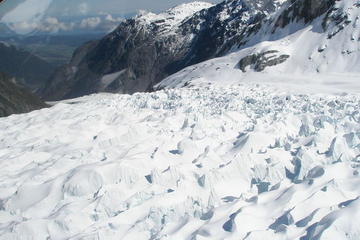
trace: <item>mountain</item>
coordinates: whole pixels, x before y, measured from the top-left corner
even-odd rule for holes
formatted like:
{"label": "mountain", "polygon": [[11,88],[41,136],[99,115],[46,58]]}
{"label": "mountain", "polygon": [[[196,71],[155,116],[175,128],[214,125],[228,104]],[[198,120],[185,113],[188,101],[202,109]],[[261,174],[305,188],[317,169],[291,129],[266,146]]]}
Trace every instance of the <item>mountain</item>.
{"label": "mountain", "polygon": [[[59,99],[79,96],[100,91],[127,93],[152,90],[155,85],[168,76],[188,66],[216,57],[224,56],[232,52],[240,52],[239,57],[244,56],[242,61],[238,60],[242,70],[251,65],[256,65],[256,71],[263,70],[268,65],[274,65],[280,63],[285,63],[276,68],[280,72],[291,72],[295,71],[306,72],[315,71],[319,72],[334,71],[332,67],[340,56],[343,67],[337,71],[353,70],[358,61],[356,51],[358,44],[358,39],[356,12],[359,4],[351,1],[342,1],[328,0],[320,2],[316,0],[262,1],[230,0],[211,7],[198,3],[193,3],[200,7],[194,10],[206,8],[191,14],[183,9],[189,9],[191,5],[186,4],[162,14],[158,15],[148,13],[123,22],[115,31],[104,38],[100,41],[89,43],[77,51],[72,62],[55,73],[49,80],[42,93],[45,99]],[[297,66],[296,61],[310,63],[305,66]],[[346,42],[349,46],[342,46],[332,43],[341,42]],[[309,34],[302,34],[303,38],[295,35],[305,31]],[[171,15],[177,15],[182,17],[172,19]],[[179,15],[176,11],[189,13]],[[329,54],[330,49],[335,49]]]}
{"label": "mountain", "polygon": [[74,56],[75,60],[53,75],[42,93],[46,99],[58,99],[78,96],[99,91],[130,93],[141,91],[151,90],[154,85],[167,76],[187,66],[226,53],[232,46],[234,41],[243,35],[256,29],[257,23],[271,12],[275,11],[281,4],[277,2],[267,1],[263,4],[259,1],[227,1],[215,6],[205,3],[197,2],[181,5],[164,13],[158,15],[150,13],[146,13],[121,23],[117,29],[100,41],[91,43],[77,51]]}
{"label": "mountain", "polygon": [[[162,81],[156,88],[192,86],[197,83],[201,84],[228,81],[264,81],[277,79],[283,84],[295,83],[299,81],[303,83],[309,79],[316,81],[323,87],[327,85],[350,85],[357,84],[360,70],[360,34],[359,25],[360,5],[351,1],[303,1],[290,1],[284,4],[281,10],[262,23],[258,31],[248,37],[248,41],[240,42],[237,50],[223,57],[207,61],[184,69]],[[334,79],[339,78],[344,78],[339,81]],[[294,78],[298,80],[288,81]]]}
{"label": "mountain", "polygon": [[[48,83],[43,92],[44,99],[59,99],[73,97],[104,90],[108,91],[125,92],[133,93],[133,92],[147,90],[155,77],[158,81],[166,75],[164,66],[180,57],[176,55],[183,55],[181,48],[187,48],[189,41],[185,39],[186,35],[179,40],[176,31],[181,23],[195,12],[211,6],[209,3],[196,2],[188,4],[184,4],[169,10],[166,12],[158,15],[144,12],[135,17],[122,22],[117,29],[101,40],[88,43],[78,49],[74,54],[72,61],[67,65],[62,67],[50,78]],[[172,72],[176,72],[175,68]]]}
{"label": "mountain", "polygon": [[42,86],[54,70],[54,66],[40,58],[27,51],[8,44],[0,41],[0,71],[10,74],[12,76],[16,77],[17,81],[26,86],[33,91],[37,89]]}
{"label": "mountain", "polygon": [[42,108],[46,107],[47,105],[29,91],[22,87],[16,84],[10,77],[3,73],[0,73],[0,117],[4,117],[12,114],[16,114],[28,112]]}

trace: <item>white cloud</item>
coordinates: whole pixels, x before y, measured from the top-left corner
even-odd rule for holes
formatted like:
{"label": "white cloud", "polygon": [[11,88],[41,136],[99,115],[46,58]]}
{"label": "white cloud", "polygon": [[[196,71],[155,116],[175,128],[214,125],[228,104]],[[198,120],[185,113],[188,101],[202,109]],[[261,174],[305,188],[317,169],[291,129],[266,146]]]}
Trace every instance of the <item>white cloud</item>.
{"label": "white cloud", "polygon": [[49,17],[39,24],[37,28],[39,31],[55,33],[62,31],[69,31],[73,29],[75,25],[74,23],[66,23],[60,22],[57,18],[51,17]]}
{"label": "white cloud", "polygon": [[[24,34],[40,32],[45,33],[75,32],[78,31],[82,32],[86,31],[109,32],[116,28],[123,19],[118,17],[115,17],[107,12],[103,12],[97,16],[93,17],[88,17],[84,16],[82,19],[74,18],[61,18],[65,20],[59,20],[59,18],[51,16],[47,16],[41,13],[40,9],[32,9],[35,16],[31,17],[32,15],[30,14],[26,17],[20,18],[16,18],[15,13],[20,14],[24,6],[20,5],[11,13],[7,14],[4,18],[7,22],[3,21],[10,29],[19,34]],[[77,6],[82,9],[83,14],[88,10],[88,6],[85,2]],[[39,1],[43,3],[45,0],[32,0],[27,0],[27,2]],[[46,7],[42,4],[42,8]],[[52,0],[46,0],[47,2]]]}
{"label": "white cloud", "polygon": [[32,32],[36,32],[40,31],[41,32],[56,33],[62,31],[69,31],[73,30],[76,25],[75,23],[66,23],[60,22],[57,18],[51,17],[49,17],[44,19],[44,20],[40,22],[34,21],[25,21],[13,23],[8,24],[9,27],[14,31],[20,34],[26,34]]}
{"label": "white cloud", "polygon": [[122,21],[124,19],[120,18],[115,18],[110,14],[106,14],[105,19],[106,21],[111,22],[118,22],[118,23]]}
{"label": "white cloud", "polygon": [[20,22],[12,23],[8,24],[8,26],[11,30],[20,34],[26,34],[31,32],[35,30],[33,29],[36,29],[38,25],[38,23],[25,21]]}
{"label": "white cloud", "polygon": [[46,18],[44,22],[48,24],[52,24],[55,25],[59,24],[59,22],[57,18],[51,17],[47,17],[49,18]]}
{"label": "white cloud", "polygon": [[83,19],[80,24],[80,28],[97,28],[95,27],[99,26],[102,21],[100,18],[101,17],[92,17],[84,19]]}

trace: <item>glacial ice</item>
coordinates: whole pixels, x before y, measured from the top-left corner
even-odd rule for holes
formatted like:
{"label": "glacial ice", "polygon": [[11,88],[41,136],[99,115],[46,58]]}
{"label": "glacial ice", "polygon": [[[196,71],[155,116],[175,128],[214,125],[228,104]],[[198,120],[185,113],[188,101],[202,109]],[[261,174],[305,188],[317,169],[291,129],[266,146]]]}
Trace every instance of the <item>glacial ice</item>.
{"label": "glacial ice", "polygon": [[360,150],[360,98],[354,94],[341,95],[327,94],[296,94],[257,84],[239,84],[226,87],[211,85],[203,88],[167,89],[152,93],[125,95],[97,94],[59,103],[51,108],[0,119],[0,239],[210,239],[359,239],[360,229],[356,221],[360,216],[359,186]]}

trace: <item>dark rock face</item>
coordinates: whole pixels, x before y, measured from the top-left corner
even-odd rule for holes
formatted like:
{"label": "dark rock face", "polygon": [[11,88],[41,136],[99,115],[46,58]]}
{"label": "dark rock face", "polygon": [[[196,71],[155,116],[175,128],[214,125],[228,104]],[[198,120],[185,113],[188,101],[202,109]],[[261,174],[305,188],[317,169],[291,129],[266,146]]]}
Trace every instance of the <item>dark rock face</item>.
{"label": "dark rock face", "polygon": [[38,57],[28,52],[6,44],[0,42],[0,71],[5,72],[17,78],[17,81],[26,86],[32,90],[35,90],[44,84],[48,78],[54,70],[54,68],[52,65]]}
{"label": "dark rock face", "polygon": [[289,5],[280,15],[276,22],[275,26],[283,28],[291,22],[297,22],[303,20],[305,24],[312,21],[316,18],[326,13],[335,4],[336,0],[304,0],[300,1],[296,0],[292,0],[287,3]]}
{"label": "dark rock face", "polygon": [[182,61],[181,68],[190,65],[195,64],[213,57],[218,57],[227,53],[230,49],[236,45],[240,46],[244,44],[249,40],[248,37],[257,32],[260,28],[263,20],[264,20],[278,9],[279,5],[275,1],[259,0],[239,0],[235,1],[225,1],[205,11],[202,11],[196,14],[181,26],[181,32],[187,35],[192,34],[196,34],[196,39],[192,42],[190,50]]}
{"label": "dark rock face", "polygon": [[[76,50],[73,55],[72,59],[70,63],[61,67],[57,68],[53,74],[49,78],[45,85],[38,93],[45,99],[50,100],[57,100],[65,98],[65,96],[69,96],[69,93],[73,92],[77,92],[79,96],[88,94],[92,92],[87,89],[85,84],[88,84],[87,82],[87,78],[83,79],[83,77],[87,77],[89,75],[94,72],[89,70],[87,64],[81,64],[82,59],[85,58],[86,54],[91,51],[96,45],[98,41],[94,41],[85,44]],[[89,78],[89,80],[93,79],[98,79],[98,76],[94,76],[93,78]],[[86,83],[82,86],[82,82]],[[94,92],[96,89],[94,87]]]}
{"label": "dark rock face", "polygon": [[269,51],[257,54],[254,54],[247,56],[240,60],[239,64],[238,62],[238,67],[244,72],[246,72],[246,68],[250,66],[251,67],[257,72],[261,72],[262,71],[267,67],[274,66],[282,63],[286,61],[290,56],[285,54],[277,55],[278,51],[276,50],[273,50]]}
{"label": "dark rock face", "polygon": [[23,113],[42,108],[47,107],[47,105],[29,91],[13,82],[10,77],[9,77],[3,73],[0,73],[0,117],[4,117],[13,114]]}
{"label": "dark rock face", "polygon": [[[54,100],[76,97],[101,91],[124,93],[130,93],[153,90],[153,86],[168,76],[186,67],[209,59],[227,54],[230,50],[242,47],[251,40],[251,44],[256,44],[256,34],[264,32],[265,35],[285,26],[294,21],[310,22],[317,17],[327,12],[334,4],[336,0],[289,0],[282,5],[277,0],[227,0],[215,6],[199,11],[177,23],[172,25],[175,16],[154,20],[145,20],[142,15],[122,22],[117,29],[99,41],[90,42],[77,50],[69,64],[59,69],[49,79],[41,94],[45,99]],[[250,56],[239,64],[244,68],[248,65],[254,65],[257,71],[261,71],[268,67],[284,62],[290,56],[284,55],[272,58],[266,55]]]}

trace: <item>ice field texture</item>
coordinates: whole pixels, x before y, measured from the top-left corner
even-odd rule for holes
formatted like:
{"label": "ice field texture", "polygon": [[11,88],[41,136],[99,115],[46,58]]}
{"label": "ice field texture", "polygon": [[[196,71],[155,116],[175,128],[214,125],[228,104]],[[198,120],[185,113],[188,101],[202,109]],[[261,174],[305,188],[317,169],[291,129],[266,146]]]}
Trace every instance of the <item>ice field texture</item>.
{"label": "ice field texture", "polygon": [[99,94],[62,102],[51,108],[0,119],[0,239],[137,239],[297,239],[305,240],[324,239],[359,239],[360,197],[360,97],[352,94],[297,94],[257,84],[238,84],[225,87],[215,86],[162,90],[157,92],[128,95]]}

